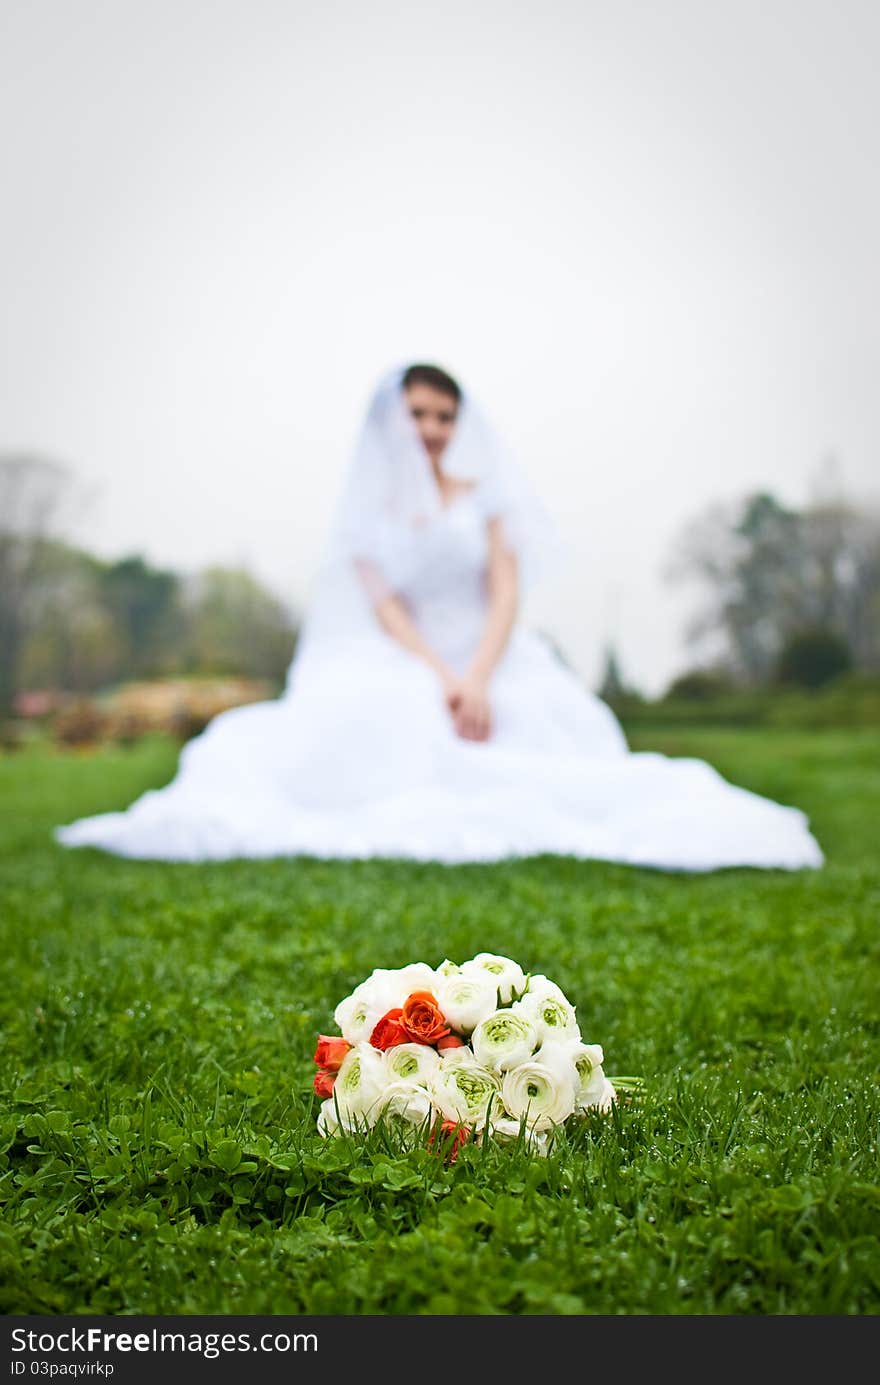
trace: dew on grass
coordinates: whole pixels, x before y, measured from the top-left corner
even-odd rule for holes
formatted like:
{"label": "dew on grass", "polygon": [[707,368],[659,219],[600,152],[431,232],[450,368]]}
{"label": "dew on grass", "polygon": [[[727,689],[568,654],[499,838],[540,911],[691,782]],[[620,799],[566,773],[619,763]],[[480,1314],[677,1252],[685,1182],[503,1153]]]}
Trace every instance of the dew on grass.
{"label": "dew on grass", "polygon": [[[151,1097],[152,1118],[171,1145],[217,1120],[249,1143],[303,1155],[312,1184],[291,1216],[261,1161],[253,1200],[221,1223],[228,1197],[200,1166],[200,1149],[170,1177],[158,1228],[142,1227],[135,1262],[150,1248],[150,1270],[112,1266],[111,1204],[124,1216],[140,1204],[120,1156],[96,1177],[95,1211],[77,1189],[77,1216],[52,1215],[53,1191],[44,1155],[31,1154],[18,1136],[8,1151],[10,1228],[21,1252],[19,1297],[46,1290],[38,1311],[167,1312],[182,1299],[188,1312],[332,1312],[325,1270],[359,1285],[358,1309],[370,1313],[422,1312],[433,1297],[420,1278],[428,1246],[451,1283],[442,1311],[473,1310],[474,1256],[479,1252],[480,1307],[491,1312],[569,1310],[583,1299],[593,1311],[800,1313],[873,1311],[879,1262],[866,1237],[873,1209],[859,1185],[876,1158],[876,1039],[866,1019],[873,1001],[865,958],[874,939],[855,889],[867,903],[877,877],[866,858],[863,882],[848,872],[859,851],[837,831],[839,850],[848,853],[842,875],[832,850],[810,901],[797,874],[733,873],[678,879],[596,862],[552,861],[454,869],[383,862],[165,867],[64,857],[65,918],[60,919],[42,843],[6,857],[0,899],[7,918],[26,902],[29,928],[9,939],[20,1004],[5,1041],[22,1073],[22,1104],[36,1113],[68,1105],[69,1061],[82,1072],[82,1100],[71,1125],[87,1159],[109,1143],[98,1087],[106,1088],[109,1112],[132,1113],[149,1066],[167,1065]],[[514,1248],[502,1224],[470,1225],[474,1197],[491,1205],[509,1189],[504,1168],[469,1164],[432,1192],[356,1190],[313,1133],[312,1096],[302,1094],[313,1050],[301,1036],[332,1024],[333,977],[360,977],[362,954],[381,966],[434,955],[439,917],[448,922],[450,950],[462,956],[483,946],[489,928],[500,950],[525,959],[528,951],[577,998],[598,1006],[596,1030],[623,1071],[644,1071],[655,1084],[656,1101],[626,1117],[630,1142],[618,1148],[614,1131],[572,1153],[557,1182],[516,1193],[522,1228]],[[694,745],[726,744],[731,769],[772,791],[775,748],[765,732],[699,730]],[[97,995],[94,981],[120,971],[137,996],[130,1017],[147,1018],[155,992],[162,1036],[145,1051],[124,1032],[121,982]],[[289,982],[281,986],[260,919],[285,922],[293,909],[299,922],[283,948]],[[830,844],[837,808],[816,776],[805,775],[801,794],[792,773],[790,798],[825,814]],[[215,1057],[235,1075],[257,1048],[261,1082],[217,1090]],[[626,970],[607,968],[602,992],[594,996],[587,981],[624,932],[629,950]],[[43,770],[33,821],[59,820],[60,792]],[[235,1294],[228,1293],[203,1255],[212,1230],[225,1266],[237,1261]],[[247,968],[247,1000],[233,1010],[222,1001],[224,983],[242,962]],[[744,1111],[724,1160],[716,1163],[740,1085],[757,1116]],[[716,1168],[718,1233],[707,1223],[702,1188],[708,1160]],[[851,820],[866,841],[872,798],[855,788]],[[113,929],[120,912],[92,907],[105,892],[116,906],[124,888],[128,937]],[[230,919],[248,912],[256,921],[230,935],[217,932],[217,907]],[[815,1199],[799,1211],[773,1192],[782,1183]],[[157,1254],[156,1234],[177,1223],[175,1257]],[[510,1288],[511,1252],[537,1283]],[[667,1082],[669,1017],[680,1090]],[[632,1228],[643,1217],[659,1234],[634,1244]],[[835,774],[847,768],[843,734],[835,732]],[[90,1185],[75,1151],[65,1156],[72,1177]],[[829,761],[825,732],[810,733],[809,744]],[[297,1037],[281,1048],[271,1030],[279,1022]],[[559,1195],[563,1177],[588,1194],[577,1199]],[[186,988],[199,975],[209,991],[189,1001]],[[752,1249],[767,1262],[754,1272],[740,1264]],[[197,893],[219,875],[203,913]],[[69,995],[47,982],[54,975],[71,979]],[[97,755],[88,772],[114,775]],[[69,1006],[86,995],[91,1003],[74,1015]],[[746,1045],[733,1042],[744,1019]],[[840,917],[828,912],[836,891]]]}

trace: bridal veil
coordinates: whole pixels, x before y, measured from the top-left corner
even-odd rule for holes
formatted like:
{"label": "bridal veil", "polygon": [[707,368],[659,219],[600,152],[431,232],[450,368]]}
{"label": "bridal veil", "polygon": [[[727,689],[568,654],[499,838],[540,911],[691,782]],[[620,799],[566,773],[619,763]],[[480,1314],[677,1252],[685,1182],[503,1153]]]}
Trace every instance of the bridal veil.
{"label": "bridal veil", "polygon": [[[373,391],[361,425],[315,577],[285,691],[289,693],[306,665],[341,645],[348,645],[376,626],[369,595],[355,567],[356,559],[366,563],[375,575],[373,597],[402,588],[418,561],[421,527],[434,519],[443,506],[428,455],[406,402],[403,384],[407,363],[388,370]],[[468,390],[462,389],[454,430],[441,462],[444,476],[473,483],[478,489],[484,514],[500,516],[505,542],[517,555],[520,592],[529,591],[564,559],[568,550],[549,512],[515,460],[506,442]]]}

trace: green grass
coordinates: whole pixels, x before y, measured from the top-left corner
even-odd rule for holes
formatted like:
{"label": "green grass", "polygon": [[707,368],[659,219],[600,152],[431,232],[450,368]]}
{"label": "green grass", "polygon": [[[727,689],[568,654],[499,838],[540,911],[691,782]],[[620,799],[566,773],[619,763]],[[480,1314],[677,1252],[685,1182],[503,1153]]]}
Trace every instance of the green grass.
{"label": "green grass", "polygon": [[[547,856],[508,863],[446,867],[395,861],[329,862],[307,859],[184,865],[126,861],[91,850],[65,851],[49,839],[52,824],[126,803],[172,776],[177,750],[161,739],[89,756],[38,747],[0,758],[0,894],[6,962],[0,1156],[0,1307],[11,1313],[679,1314],[861,1314],[879,1309],[878,1074],[879,732],[678,729],[630,734],[631,747],[705,757],[732,781],[805,809],[829,860],[821,872],[728,869],[698,876]],[[646,1097],[579,1126],[546,1161],[506,1150],[465,1148],[453,1167],[377,1129],[366,1143],[320,1141],[310,1085],[315,1034],[331,1030],[334,1004],[374,967],[470,956],[480,949],[505,953],[557,980],[576,1004],[586,1039],[604,1044],[608,1072],[644,1075]]]}

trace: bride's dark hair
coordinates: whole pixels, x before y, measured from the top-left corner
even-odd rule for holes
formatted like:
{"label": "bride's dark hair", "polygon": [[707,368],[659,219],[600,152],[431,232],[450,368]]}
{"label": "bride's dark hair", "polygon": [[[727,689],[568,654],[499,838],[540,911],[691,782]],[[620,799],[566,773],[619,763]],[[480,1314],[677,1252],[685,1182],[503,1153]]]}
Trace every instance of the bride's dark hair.
{"label": "bride's dark hair", "polygon": [[430,364],[417,363],[409,366],[402,377],[402,385],[404,389],[415,383],[425,384],[441,392],[451,395],[457,402],[461,400],[462,390],[454,378],[441,368]]}

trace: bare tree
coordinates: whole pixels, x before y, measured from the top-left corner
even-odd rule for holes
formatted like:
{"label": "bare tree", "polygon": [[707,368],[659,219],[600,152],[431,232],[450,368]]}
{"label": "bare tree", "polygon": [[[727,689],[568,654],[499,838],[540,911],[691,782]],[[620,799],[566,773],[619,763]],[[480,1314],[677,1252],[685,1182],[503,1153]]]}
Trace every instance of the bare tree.
{"label": "bare tree", "polygon": [[604,666],[597,692],[599,697],[608,702],[613,702],[630,694],[632,690],[625,683],[616,649],[611,642],[607,642],[605,647]]}
{"label": "bare tree", "polygon": [[792,610],[798,584],[799,543],[797,515],[781,506],[772,496],[760,492],[741,501],[716,503],[688,524],[679,539],[674,556],[662,574],[670,581],[696,580],[708,597],[686,627],[685,640],[691,647],[720,632],[725,637],[726,653],[719,662],[744,683],[761,683],[768,677],[781,645],[779,626],[782,613]]}
{"label": "bare tree", "polygon": [[75,492],[73,473],[64,464],[30,453],[0,454],[0,717],[12,712],[18,687],[22,649],[27,631],[34,586],[43,543],[54,533],[67,513]]}
{"label": "bare tree", "polygon": [[734,502],[717,503],[687,525],[663,574],[668,581],[696,580],[706,597],[685,630],[686,642],[694,647],[711,637],[722,640],[720,665],[745,684],[762,685],[772,680],[787,642],[803,631],[823,630],[837,635],[847,643],[855,667],[876,671],[880,665],[880,513],[867,506],[860,508],[840,497],[818,496],[801,512],[785,508],[771,494],[756,493]]}
{"label": "bare tree", "polygon": [[803,513],[803,542],[810,578],[804,585],[802,627],[823,628],[837,632],[845,639],[856,667],[875,672],[880,671],[880,508],[857,509],[843,501],[817,501]]}

